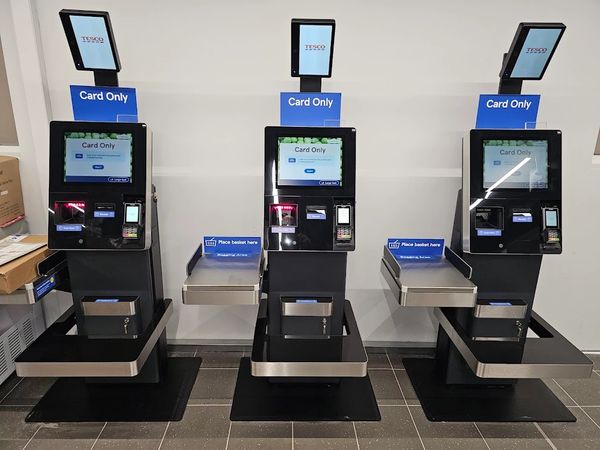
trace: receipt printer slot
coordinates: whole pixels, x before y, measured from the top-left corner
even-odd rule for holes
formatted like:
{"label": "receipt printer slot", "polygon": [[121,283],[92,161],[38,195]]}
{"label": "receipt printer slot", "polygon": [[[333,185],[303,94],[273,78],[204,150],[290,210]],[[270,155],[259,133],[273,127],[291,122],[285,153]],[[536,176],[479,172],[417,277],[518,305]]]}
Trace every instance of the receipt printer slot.
{"label": "receipt printer slot", "polygon": [[138,309],[139,297],[135,296],[103,296],[101,297],[84,297],[81,302],[83,310],[83,314],[87,316],[132,316],[136,314]]}
{"label": "receipt printer slot", "polygon": [[294,317],[330,317],[332,314],[333,299],[320,297],[316,298],[301,297],[281,297],[282,314],[283,316]]}

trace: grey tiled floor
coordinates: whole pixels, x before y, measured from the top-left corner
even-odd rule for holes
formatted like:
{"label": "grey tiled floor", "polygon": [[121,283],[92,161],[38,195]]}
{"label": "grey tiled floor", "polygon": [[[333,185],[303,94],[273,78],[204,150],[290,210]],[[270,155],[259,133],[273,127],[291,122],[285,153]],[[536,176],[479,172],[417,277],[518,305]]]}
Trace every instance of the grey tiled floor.
{"label": "grey tiled floor", "polygon": [[[0,449],[185,449],[330,449],[484,449],[600,449],[600,374],[597,370],[589,380],[545,380],[548,385],[570,409],[577,418],[577,422],[565,424],[524,423],[512,424],[488,423],[434,423],[427,420],[402,365],[402,357],[410,355],[433,356],[429,350],[411,351],[400,349],[369,348],[369,371],[382,415],[382,422],[332,422],[318,423],[296,422],[230,422],[228,418],[240,359],[248,350],[243,347],[171,346],[171,354],[175,356],[198,356],[204,358],[182,422],[155,423],[108,423],[28,424],[23,420],[30,409],[41,397],[54,380],[11,378],[0,387]],[[593,357],[596,369],[600,369],[600,357]]]}

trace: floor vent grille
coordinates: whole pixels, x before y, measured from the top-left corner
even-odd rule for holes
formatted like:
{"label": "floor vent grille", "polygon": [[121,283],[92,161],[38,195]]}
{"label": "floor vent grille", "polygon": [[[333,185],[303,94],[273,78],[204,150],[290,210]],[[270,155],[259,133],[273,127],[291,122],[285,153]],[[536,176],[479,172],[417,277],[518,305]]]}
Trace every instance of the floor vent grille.
{"label": "floor vent grille", "polygon": [[22,350],[20,335],[18,328],[16,328],[10,333],[8,337],[8,341],[10,356],[12,363],[18,356]]}
{"label": "floor vent grille", "polygon": [[22,329],[22,333],[25,343],[25,347],[29,346],[34,340],[35,339],[34,335],[33,326],[31,319],[28,319],[24,321]]}

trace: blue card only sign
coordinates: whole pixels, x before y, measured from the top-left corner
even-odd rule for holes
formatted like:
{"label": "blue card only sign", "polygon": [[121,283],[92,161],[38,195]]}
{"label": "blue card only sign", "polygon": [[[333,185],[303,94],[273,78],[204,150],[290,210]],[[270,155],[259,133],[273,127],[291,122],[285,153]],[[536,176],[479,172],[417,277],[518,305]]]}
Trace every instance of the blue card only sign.
{"label": "blue card only sign", "polygon": [[540,95],[485,95],[481,94],[479,98],[479,102],[476,123],[476,128],[481,129],[514,129],[535,128],[540,100]]}
{"label": "blue card only sign", "polygon": [[226,257],[241,257],[255,255],[262,251],[261,241],[261,237],[218,236],[204,236],[204,254]]}
{"label": "blue card only sign", "polygon": [[444,250],[444,239],[418,239],[396,238],[389,238],[387,242],[387,247],[396,259],[407,259],[428,260],[441,258]]}
{"label": "blue card only sign", "polygon": [[308,126],[339,127],[341,114],[341,93],[302,93],[282,92],[280,95],[280,126]]}
{"label": "blue card only sign", "polygon": [[84,121],[125,122],[138,122],[138,117],[136,91],[135,88],[103,87],[71,85],[70,87],[73,112],[74,119]]}

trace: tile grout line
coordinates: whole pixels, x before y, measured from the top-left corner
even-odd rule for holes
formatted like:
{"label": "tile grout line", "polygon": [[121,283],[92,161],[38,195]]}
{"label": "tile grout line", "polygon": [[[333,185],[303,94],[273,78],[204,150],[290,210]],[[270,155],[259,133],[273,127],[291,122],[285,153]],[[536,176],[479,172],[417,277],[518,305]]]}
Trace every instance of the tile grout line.
{"label": "tile grout line", "polygon": [[[403,390],[400,384],[396,374],[394,370],[392,372],[399,388],[407,410],[411,419],[416,432],[423,449],[424,450],[425,450],[425,446],[419,431],[417,427],[412,413],[409,407],[408,406]],[[391,366],[393,370],[393,366],[389,357],[389,355],[386,349],[386,356],[390,365]]]}
{"label": "tile grout line", "polygon": [[0,400],[0,404],[17,388],[24,379],[25,378],[19,378],[19,379],[15,385],[10,389],[8,393],[4,395],[4,397]]}
{"label": "tile grout line", "polygon": [[168,428],[169,428],[171,422],[169,421],[168,421],[164,432],[158,447],[158,450],[160,450],[162,446],[166,436]]}
{"label": "tile grout line", "polygon": [[29,439],[25,445],[24,444],[23,450],[25,450],[40,430],[42,427],[42,425],[39,425],[35,432],[33,434]]}
{"label": "tile grout line", "polygon": [[600,427],[598,423],[588,414],[582,406],[578,404],[576,400],[561,386],[555,379],[553,379],[554,383],[575,403],[576,407],[580,409],[592,422],[596,427],[600,429]]}
{"label": "tile grout line", "polygon": [[352,423],[354,431],[357,447],[358,450],[360,450],[360,445],[359,441],[355,424],[354,420]]}
{"label": "tile grout line", "polygon": [[232,422],[230,421],[228,433],[226,443],[225,450],[229,449],[228,448],[229,443],[230,439],[231,430],[232,426]]}
{"label": "tile grout line", "polygon": [[487,441],[480,430],[476,422],[473,422],[473,424],[484,442],[488,450],[492,450],[491,449]]}
{"label": "tile grout line", "polygon": [[232,403],[218,404],[201,404],[203,403],[197,404],[189,404],[189,402],[186,406],[186,408],[189,407],[223,407],[232,406]]}
{"label": "tile grout line", "polygon": [[90,450],[94,450],[93,449],[98,441],[102,433],[105,429],[108,423],[109,422],[105,422],[102,428],[99,433],[94,442],[90,448]]}
{"label": "tile grout line", "polygon": [[534,422],[534,424],[540,433],[544,438],[550,447],[554,450],[558,450],[557,448],[551,440],[543,430],[538,423],[539,422]]}

